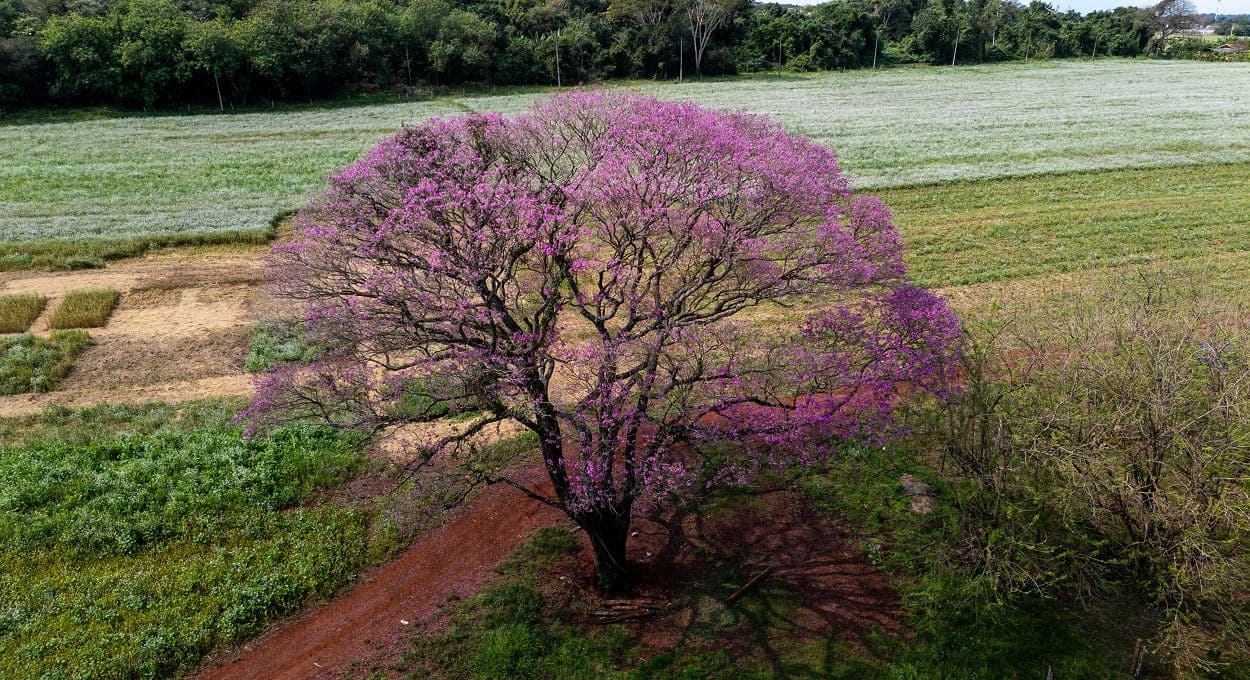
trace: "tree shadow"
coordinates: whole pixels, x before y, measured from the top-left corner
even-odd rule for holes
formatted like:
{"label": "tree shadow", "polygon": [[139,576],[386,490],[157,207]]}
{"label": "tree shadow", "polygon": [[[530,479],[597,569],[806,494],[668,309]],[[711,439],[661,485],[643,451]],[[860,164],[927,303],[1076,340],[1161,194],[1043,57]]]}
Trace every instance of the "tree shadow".
{"label": "tree shadow", "polygon": [[[775,677],[829,677],[832,669],[845,661],[850,646],[856,658],[871,657],[883,638],[903,632],[901,600],[888,575],[877,569],[852,536],[790,493],[774,491],[731,498],[701,512],[687,507],[637,519],[629,554],[636,570],[635,598],[668,605],[665,610],[648,619],[627,624],[635,643],[650,654],[702,658],[718,655],[761,662]],[[772,571],[730,605],[725,600],[766,568]]]}

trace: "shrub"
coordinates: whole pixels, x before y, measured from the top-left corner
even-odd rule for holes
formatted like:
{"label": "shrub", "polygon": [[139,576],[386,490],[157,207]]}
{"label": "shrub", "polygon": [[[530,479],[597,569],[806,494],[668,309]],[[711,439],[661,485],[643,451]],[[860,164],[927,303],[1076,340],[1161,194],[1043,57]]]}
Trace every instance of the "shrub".
{"label": "shrub", "polygon": [[1006,342],[964,356],[983,356],[979,364],[966,364],[965,384],[930,420],[945,460],[958,477],[955,488],[960,504],[978,517],[966,526],[979,566],[1001,592],[1037,591],[1078,595],[1119,589],[1134,592],[1155,616],[1154,646],[1184,675],[1214,665],[1213,661],[1250,658],[1250,605],[1244,585],[1250,581],[1250,439],[1250,339],[1241,309],[1206,302],[1202,288],[1149,275],[1085,297],[1071,313],[1005,349]]}
{"label": "shrub", "polygon": [[245,360],[245,370],[252,372],[267,371],[278,363],[287,362],[307,363],[315,358],[318,352],[317,346],[307,341],[303,336],[301,327],[295,324],[272,322],[262,322],[253,330],[249,351]]}
{"label": "shrub", "polygon": [[116,290],[106,289],[76,290],[68,292],[49,316],[48,323],[50,328],[64,329],[71,328],[91,328],[103,326],[120,298],[120,294]]}
{"label": "shrub", "polygon": [[13,294],[0,296],[0,333],[14,333],[26,331],[42,311],[46,303],[46,298],[36,294]]}
{"label": "shrub", "polygon": [[77,357],[90,343],[90,336],[84,331],[53,332],[47,339],[28,334],[24,334],[14,338],[0,339],[0,394],[10,395],[31,392],[48,392],[68,373]]}

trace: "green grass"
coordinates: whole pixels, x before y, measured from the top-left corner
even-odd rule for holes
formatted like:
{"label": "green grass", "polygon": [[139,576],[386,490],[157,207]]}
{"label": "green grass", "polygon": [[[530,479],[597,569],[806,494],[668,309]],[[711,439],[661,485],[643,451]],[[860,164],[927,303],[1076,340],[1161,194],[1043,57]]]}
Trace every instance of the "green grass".
{"label": "green grass", "polygon": [[0,395],[50,391],[69,371],[78,355],[90,344],[90,338],[84,330],[54,331],[47,339],[29,334],[0,339]]}
{"label": "green grass", "polygon": [[11,294],[9,295],[0,295],[0,333],[13,333],[26,331],[42,311],[47,302],[46,297],[36,294]]}
{"label": "green grass", "polygon": [[965,183],[884,191],[879,195],[894,212],[908,250],[907,259],[911,274],[926,287],[971,284],[1119,266],[1250,252],[1250,192],[1243,190],[1250,164],[1229,164],[1186,169],[1171,168],[1122,170]]}
{"label": "green grass", "polygon": [[[321,429],[289,428],[263,440],[242,440],[237,428],[219,427],[103,437],[86,444],[50,439],[0,450],[0,603],[0,677],[22,678],[170,677],[195,668],[206,653],[250,639],[272,620],[293,611],[312,598],[327,596],[349,581],[370,558],[370,521],[363,510],[331,504],[307,506],[318,490],[338,484],[362,466],[355,441]],[[101,412],[86,418],[109,419]]]}
{"label": "green grass", "polygon": [[[976,179],[1142,166],[1163,167],[1250,161],[1250,120],[1227,112],[1245,109],[1250,73],[1234,65],[1191,62],[1100,60],[947,68],[900,69],[773,77],[717,79],[681,84],[625,83],[659,97],[690,99],[712,107],[750,110],[774,117],[793,132],[808,135],[839,150],[844,168],[860,188],[870,189]],[[56,116],[41,125],[33,113],[16,124],[0,125],[0,268],[93,266],[125,252],[145,252],[151,244],[270,238],[275,215],[301,207],[320,189],[324,174],[362,154],[381,137],[428,117],[474,111],[519,111],[548,89],[533,89],[496,96],[450,96],[422,102],[279,109],[270,112],[122,117]]]}
{"label": "green grass", "polygon": [[233,427],[233,417],[248,404],[246,398],[223,398],[178,403],[104,404],[87,408],[69,408],[55,404],[38,413],[22,417],[0,418],[0,441],[9,446],[24,444],[89,444],[103,437],[120,437],[190,429],[228,429]]}
{"label": "green grass", "polygon": [[[110,261],[141,256],[163,248],[236,244],[264,244],[272,240],[276,230],[272,227],[243,231],[232,230],[204,233],[154,235],[131,238],[86,238],[70,240],[53,240],[0,242],[0,271],[35,269],[66,270],[103,268]],[[273,218],[274,223],[285,217],[287,213],[280,213]]]}
{"label": "green grass", "polygon": [[48,320],[48,326],[55,329],[92,328],[103,327],[120,298],[119,291],[108,289],[96,289],[92,290],[74,290],[67,292],[50,314]]}

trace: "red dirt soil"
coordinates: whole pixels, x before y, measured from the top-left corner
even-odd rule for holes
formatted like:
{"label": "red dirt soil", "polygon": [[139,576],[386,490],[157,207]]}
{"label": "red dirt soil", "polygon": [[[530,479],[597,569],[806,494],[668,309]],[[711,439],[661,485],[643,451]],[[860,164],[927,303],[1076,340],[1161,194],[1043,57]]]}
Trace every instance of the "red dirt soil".
{"label": "red dirt soil", "polygon": [[557,511],[529,499],[512,487],[501,484],[486,488],[461,513],[417,541],[395,559],[365,575],[351,592],[286,624],[216,665],[192,676],[198,680],[293,680],[338,678],[349,672],[374,668],[398,657],[405,635],[435,618],[441,605],[451,596],[466,596],[477,592],[492,578],[492,569],[523,543],[535,529],[556,524],[563,516]]}

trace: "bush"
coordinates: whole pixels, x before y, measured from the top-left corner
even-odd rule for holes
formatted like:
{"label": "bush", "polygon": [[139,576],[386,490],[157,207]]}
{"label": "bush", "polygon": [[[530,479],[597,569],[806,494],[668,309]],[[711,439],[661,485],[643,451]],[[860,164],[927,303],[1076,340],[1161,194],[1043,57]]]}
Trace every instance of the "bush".
{"label": "bush", "polygon": [[46,303],[46,298],[36,294],[12,294],[10,295],[0,295],[0,333],[17,333],[26,331],[42,311]]}
{"label": "bush", "polygon": [[54,331],[47,339],[29,334],[24,334],[14,338],[0,339],[0,394],[7,395],[50,391],[68,373],[77,357],[90,343],[90,336],[85,331]]}
{"label": "bush", "polygon": [[249,372],[267,371],[276,364],[283,362],[306,363],[313,360],[319,352],[319,348],[305,339],[300,326],[292,323],[262,322],[252,331],[250,348],[245,360],[245,369]]}
{"label": "bush", "polygon": [[965,359],[965,384],[931,416],[929,432],[940,442],[943,459],[955,474],[957,500],[976,519],[965,528],[979,565],[1001,593],[1035,592],[1076,595],[1130,590],[1155,617],[1154,648],[1170,659],[1182,675],[1215,665],[1211,659],[1250,659],[1250,604],[1245,587],[1250,580],[1250,435],[1250,338],[1241,309],[1207,302],[1201,287],[1147,275],[1086,297],[1066,316],[1012,343],[974,344]]}
{"label": "bush", "polygon": [[117,291],[109,289],[97,289],[95,290],[76,290],[68,292],[49,316],[48,323],[49,327],[58,329],[102,327],[121,297]]}

